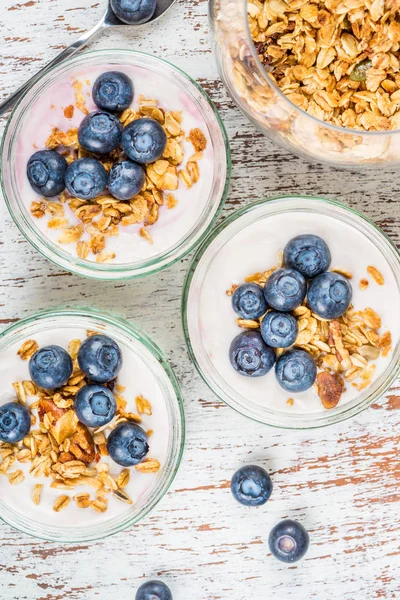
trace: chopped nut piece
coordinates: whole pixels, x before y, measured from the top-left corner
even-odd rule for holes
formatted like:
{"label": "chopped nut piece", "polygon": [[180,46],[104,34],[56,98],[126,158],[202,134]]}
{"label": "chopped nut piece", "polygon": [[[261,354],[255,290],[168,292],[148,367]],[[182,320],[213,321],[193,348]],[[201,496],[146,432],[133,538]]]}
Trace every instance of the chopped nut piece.
{"label": "chopped nut piece", "polygon": [[384,285],[384,278],[380,271],[373,266],[368,266],[367,269],[368,272],[373,278],[378,285]]}
{"label": "chopped nut piece", "polygon": [[178,200],[172,194],[168,194],[166,198],[166,205],[168,209],[172,209],[173,208],[178,204]]}
{"label": "chopped nut piece", "polygon": [[362,290],[367,289],[368,285],[369,285],[369,281],[366,279],[364,278],[360,280],[359,285],[360,289]]}
{"label": "chopped nut piece", "polygon": [[153,244],[153,240],[150,234],[145,227],[141,227],[139,232],[141,237],[142,237],[147,240],[150,244]]}
{"label": "chopped nut piece", "polygon": [[319,372],[317,378],[318,394],[325,408],[330,409],[336,407],[342,394],[344,386],[344,383],[340,376],[336,373],[332,374],[328,372]]}
{"label": "chopped nut piece", "polygon": [[74,115],[74,111],[75,109],[73,105],[68,105],[64,110],[64,116],[68,119],[72,119]]}
{"label": "chopped nut piece", "polygon": [[288,398],[286,402],[289,406],[293,406],[294,402],[294,399],[292,398]]}
{"label": "chopped nut piece", "polygon": [[189,133],[188,139],[192,144],[194,148],[195,152],[203,151],[206,149],[207,145],[207,139],[199,128],[194,128],[196,129],[192,129]]}

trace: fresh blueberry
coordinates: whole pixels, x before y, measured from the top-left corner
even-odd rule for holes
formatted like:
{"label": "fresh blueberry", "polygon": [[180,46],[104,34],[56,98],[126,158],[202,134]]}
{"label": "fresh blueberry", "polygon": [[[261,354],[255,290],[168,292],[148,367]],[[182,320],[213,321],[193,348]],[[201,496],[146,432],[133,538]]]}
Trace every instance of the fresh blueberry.
{"label": "fresh blueberry", "polygon": [[123,130],[121,140],[122,147],[127,156],[132,160],[142,164],[152,163],[158,160],[162,155],[165,149],[167,141],[166,133],[163,128],[156,120],[149,118],[142,118],[133,121]]}
{"label": "fresh blueberry", "polygon": [[112,9],[116,16],[122,21],[127,24],[142,24],[150,20],[154,13],[157,5],[157,0],[110,0]]}
{"label": "fresh blueberry", "polygon": [[293,520],[288,519],[280,522],[271,530],[268,541],[270,550],[273,556],[282,562],[291,563],[298,561],[305,555],[309,547],[309,534],[301,524]]}
{"label": "fresh blueberry", "polygon": [[116,413],[116,401],[114,395],[107,387],[99,385],[86,385],[79,390],[75,398],[75,411],[79,421],[88,427],[96,428],[101,427],[112,420]]}
{"label": "fresh blueberry", "polygon": [[303,392],[310,388],[313,384],[316,378],[317,369],[315,361],[309,353],[300,349],[292,349],[280,356],[277,361],[275,369],[278,381],[282,388],[289,392]]}
{"label": "fresh blueberry", "polygon": [[266,283],[264,289],[264,294],[268,305],[278,311],[287,312],[292,310],[301,305],[306,295],[307,291],[306,281],[302,274],[293,269],[281,268],[271,274]]}
{"label": "fresh blueberry", "polygon": [[306,278],[310,279],[327,270],[331,261],[331,254],[329,248],[324,240],[318,236],[310,234],[304,234],[296,237],[290,240],[284,249],[283,260],[285,267],[293,268],[302,274]]}
{"label": "fresh blueberry", "polygon": [[66,384],[72,373],[73,367],[71,358],[67,351],[61,347],[56,345],[49,345],[38,350],[31,358],[29,362],[29,370],[31,379],[41,388],[52,390],[59,388]]}
{"label": "fresh blueberry", "polygon": [[336,319],[345,313],[351,303],[352,297],[352,287],[349,281],[343,276],[339,274],[331,272],[325,272],[313,279],[310,284],[308,292],[308,304],[311,310],[319,316],[325,319]]}
{"label": "fresh blueberry", "polygon": [[262,338],[267,345],[274,348],[286,348],[294,344],[298,334],[298,328],[297,321],[293,316],[288,313],[284,313],[273,311],[271,311],[266,314],[261,323],[261,328],[260,330]]}
{"label": "fresh blueberry", "polygon": [[249,330],[241,333],[235,337],[230,346],[229,355],[232,366],[239,374],[250,377],[258,377],[266,374],[271,369],[275,362],[275,351],[265,344],[259,332],[253,330]]}
{"label": "fresh blueberry", "polygon": [[82,158],[71,163],[67,170],[65,179],[67,188],[71,195],[81,199],[87,200],[95,198],[105,190],[107,183],[107,174],[102,164],[97,160],[93,158]]}
{"label": "fresh blueberry", "polygon": [[130,78],[125,73],[114,71],[110,71],[102,74],[98,77],[94,84],[92,94],[94,102],[100,109],[111,112],[121,112],[129,108],[133,100],[134,95],[133,84]]}
{"label": "fresh blueberry", "polygon": [[267,311],[267,305],[262,287],[254,283],[247,283],[239,286],[235,291],[232,297],[232,303],[234,311],[244,319],[256,319],[262,316]]}
{"label": "fresh blueberry", "polygon": [[141,462],[145,457],[149,451],[148,438],[147,434],[138,424],[131,422],[125,422],[119,424],[110,434],[107,440],[107,447],[110,457],[118,464],[127,467],[135,465]]}
{"label": "fresh blueberry", "polygon": [[268,473],[262,468],[256,465],[245,466],[236,471],[231,480],[231,490],[234,497],[237,501],[246,506],[259,506],[265,504],[271,496],[272,490],[272,482]]}
{"label": "fresh blueberry", "polygon": [[160,581],[153,580],[145,583],[138,589],[134,600],[172,600],[172,595],[170,590],[166,584]]}
{"label": "fresh blueberry", "polygon": [[117,343],[112,339],[105,335],[97,334],[86,339],[82,344],[78,353],[78,362],[80,368],[90,380],[99,383],[106,383],[117,377],[122,367],[123,359],[121,351]]}
{"label": "fresh blueberry", "polygon": [[27,176],[31,186],[37,193],[45,197],[53,197],[63,192],[65,188],[65,176],[68,165],[65,158],[55,151],[51,150],[45,150],[34,153],[29,160],[27,166]]}
{"label": "fresh blueberry", "polygon": [[112,196],[120,200],[129,200],[138,194],[142,189],[145,179],[145,173],[142,166],[129,160],[125,160],[115,164],[110,171],[108,182],[108,188]]}
{"label": "fresh blueberry", "polygon": [[0,407],[0,441],[7,443],[17,443],[26,437],[30,430],[31,426],[31,418],[28,409],[24,406],[16,402],[10,402]]}
{"label": "fresh blueberry", "polygon": [[79,144],[87,151],[100,154],[106,154],[111,152],[117,148],[120,142],[123,126],[119,119],[115,116],[105,111],[95,111],[86,116],[79,126],[78,135]]}

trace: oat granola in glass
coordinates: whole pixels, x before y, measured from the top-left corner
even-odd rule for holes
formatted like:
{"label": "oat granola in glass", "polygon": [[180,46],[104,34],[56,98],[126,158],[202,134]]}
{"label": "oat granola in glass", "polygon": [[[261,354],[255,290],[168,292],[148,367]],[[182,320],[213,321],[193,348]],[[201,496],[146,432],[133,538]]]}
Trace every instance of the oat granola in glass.
{"label": "oat granola in glass", "polygon": [[399,51],[400,29],[398,21],[398,3],[394,0],[367,2],[359,0],[336,0],[310,3],[303,0],[286,1],[282,0],[211,0],[210,5],[210,16],[214,32],[214,46],[219,72],[230,94],[238,106],[259,129],[294,153],[339,167],[359,168],[398,163],[400,154],[400,100]]}
{"label": "oat granola in glass", "polygon": [[[224,127],[214,106],[200,87],[180,70],[166,62],[152,56],[128,50],[105,50],[79,55],[47,73],[25,94],[11,116],[3,138],[2,151],[2,184],[6,203],[17,225],[36,249],[60,266],[82,275],[104,279],[115,279],[136,277],[162,269],[179,259],[203,237],[218,215],[226,196],[230,174],[230,154]],[[118,164],[127,160],[122,141],[105,154],[88,149],[80,135],[83,119],[92,118],[97,109],[93,92],[95,82],[106,73],[115,70],[132,80],[133,98],[129,107],[113,116],[121,133],[133,127],[135,121],[150,120],[162,129],[165,147],[157,159],[136,167],[142,171],[143,185],[131,196],[120,199],[108,185],[102,185],[96,195],[86,198],[66,182],[66,189],[54,197],[45,197],[32,186],[27,175],[28,162],[36,152],[45,150],[62,156],[68,166],[68,172],[81,161],[93,161],[108,184],[109,174]]]}
{"label": "oat granola in glass", "polygon": [[[169,488],[179,466],[184,442],[184,416],[179,388],[172,371],[159,350],[148,337],[129,324],[112,316],[84,310],[45,311],[19,322],[0,334],[0,349],[3,385],[0,397],[0,411],[12,402],[28,410],[31,423],[29,433],[14,442],[3,439],[7,422],[3,417],[0,428],[0,517],[13,526],[27,533],[50,540],[74,542],[102,538],[122,530],[138,521],[156,505]],[[118,346],[122,357],[118,373],[108,383],[93,385],[81,360],[80,352],[84,342],[101,335]],[[70,355],[71,373],[65,384],[55,389],[44,389],[39,386],[30,366],[36,352],[50,347],[57,344]],[[144,452],[128,465],[116,458],[109,444],[111,438],[121,427],[136,428],[147,442]],[[79,408],[83,394],[96,388],[114,398],[112,409],[102,425],[87,421],[87,412],[83,418]],[[101,419],[105,413],[99,397],[91,396],[96,401],[92,413]]]}

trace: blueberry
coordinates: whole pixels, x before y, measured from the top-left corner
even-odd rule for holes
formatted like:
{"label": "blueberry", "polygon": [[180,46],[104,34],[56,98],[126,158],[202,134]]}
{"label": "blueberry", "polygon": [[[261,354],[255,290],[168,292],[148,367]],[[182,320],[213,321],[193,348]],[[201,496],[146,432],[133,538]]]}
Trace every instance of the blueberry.
{"label": "blueberry", "polygon": [[68,165],[65,158],[55,151],[51,150],[45,150],[34,153],[29,160],[27,166],[27,176],[31,186],[37,193],[45,197],[53,197],[63,192],[65,188],[65,176]]}
{"label": "blueberry", "polygon": [[262,287],[254,283],[247,283],[239,286],[235,291],[232,297],[232,303],[234,311],[244,319],[256,319],[262,316],[267,311],[267,305]]}
{"label": "blueberry", "polygon": [[256,377],[264,375],[271,369],[275,362],[275,354],[274,350],[265,344],[259,332],[252,330],[248,330],[235,337],[230,346],[229,353],[230,360],[233,367],[239,374],[250,377]]}
{"label": "blueberry", "polygon": [[293,316],[288,313],[284,313],[273,311],[271,311],[266,314],[261,323],[261,335],[265,343],[271,347],[276,348],[286,348],[294,344],[298,333],[298,328],[297,321]]}
{"label": "blueberry", "polygon": [[270,550],[273,556],[282,562],[291,563],[298,561],[305,555],[309,547],[309,534],[301,524],[293,520],[288,519],[280,522],[271,530],[268,541]]}
{"label": "blueberry", "polygon": [[135,465],[141,462],[145,457],[149,451],[148,438],[147,434],[138,424],[131,422],[125,422],[119,424],[110,434],[107,440],[107,447],[110,457],[119,465],[127,467]]}
{"label": "blueberry", "polygon": [[94,84],[92,92],[93,99],[95,103],[100,109],[111,112],[120,112],[129,108],[133,100],[134,95],[133,84],[130,78],[125,73],[114,71],[110,71],[102,74],[98,77]]}
{"label": "blueberry", "polygon": [[277,379],[282,388],[289,392],[303,392],[310,388],[313,384],[316,378],[317,369],[315,361],[309,353],[303,350],[297,349],[292,349],[280,356],[277,361],[275,369]]}
{"label": "blueberry", "polygon": [[290,311],[301,305],[306,295],[307,291],[306,281],[302,274],[293,269],[282,268],[272,273],[265,284],[264,291],[265,298],[269,306],[279,311],[286,312]]}
{"label": "blueberry", "polygon": [[114,395],[107,387],[99,385],[86,385],[79,390],[75,398],[75,411],[79,421],[88,427],[101,427],[112,420],[116,413],[116,401]]}
{"label": "blueberry", "polygon": [[122,21],[127,24],[142,24],[150,20],[154,13],[157,5],[157,0],[110,0],[112,9],[116,16]]}
{"label": "blueberry", "polygon": [[31,418],[28,409],[24,406],[16,402],[10,402],[0,407],[0,441],[7,443],[17,443],[26,437],[30,430],[31,426]]}
{"label": "blueberry", "polygon": [[49,345],[38,350],[31,358],[29,362],[29,370],[31,379],[41,388],[52,390],[59,388],[66,384],[72,373],[73,367],[71,358],[67,351],[61,347],[56,345]]}
{"label": "blueberry", "polygon": [[170,590],[166,584],[160,581],[153,580],[145,583],[138,589],[134,600],[172,600],[172,595]]}
{"label": "blueberry", "polygon": [[82,344],[78,353],[78,362],[80,368],[90,380],[99,383],[106,383],[117,377],[122,367],[123,359],[121,351],[117,343],[112,339],[105,335],[97,334],[86,339]]}
{"label": "blueberry", "polygon": [[100,154],[106,154],[111,152],[117,148],[121,140],[123,125],[117,117],[105,111],[95,111],[86,116],[79,126],[78,135],[79,144],[87,151]]}
{"label": "blueberry", "polygon": [[67,170],[65,179],[67,188],[71,195],[81,199],[87,200],[95,198],[105,190],[107,183],[107,174],[102,164],[97,160],[93,158],[82,158],[71,163]]}
{"label": "blueberry", "polygon": [[149,118],[141,118],[134,121],[127,125],[123,131],[121,139],[122,148],[128,157],[132,160],[142,164],[152,163],[159,159],[162,155],[165,149],[167,141],[166,133],[163,128],[156,120]]}
{"label": "blueberry", "polygon": [[256,465],[250,465],[240,468],[233,476],[231,482],[231,490],[234,497],[237,501],[246,506],[259,506],[265,504],[271,496],[272,490],[272,482],[270,477],[264,469]]}
{"label": "blueberry", "polygon": [[129,160],[125,160],[114,165],[110,171],[108,182],[108,188],[112,196],[120,200],[129,200],[138,194],[142,189],[145,179],[145,173],[142,166]]}
{"label": "blueberry", "polygon": [[298,270],[305,278],[312,278],[328,269],[331,261],[331,254],[329,248],[324,240],[318,236],[310,234],[304,234],[296,237],[290,240],[284,249],[283,260],[285,267],[289,267]]}
{"label": "blueberry", "polygon": [[311,310],[319,316],[325,319],[336,319],[345,313],[351,303],[352,297],[352,287],[348,279],[339,274],[331,272],[325,272],[313,279],[310,284],[308,292],[308,304]]}

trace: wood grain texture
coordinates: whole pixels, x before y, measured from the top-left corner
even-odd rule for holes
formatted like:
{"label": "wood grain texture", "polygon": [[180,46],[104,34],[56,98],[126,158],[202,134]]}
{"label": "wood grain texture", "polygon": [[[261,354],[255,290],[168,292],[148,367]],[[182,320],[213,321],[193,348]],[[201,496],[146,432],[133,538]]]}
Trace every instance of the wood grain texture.
{"label": "wood grain texture", "polygon": [[[109,310],[137,323],[162,347],[177,373],[184,393],[187,422],[187,444],[182,466],[170,493],[148,518],[128,531],[102,542],[79,546],[58,545],[29,538],[1,523],[0,527],[1,600],[133,600],[136,588],[147,578],[156,576],[165,579],[173,589],[174,600],[241,600],[246,597],[264,600],[353,600],[396,599],[400,597],[400,460],[400,382],[371,409],[349,422],[315,432],[287,432],[270,429],[245,419],[220,402],[198,377],[188,359],[180,322],[181,287],[190,256],[163,273],[134,283],[96,283],[65,273],[38,255],[20,235],[2,203],[0,225],[0,327],[45,307],[86,305]],[[156,26],[139,34],[126,29],[107,32],[94,47],[127,47],[147,51],[174,62],[202,84],[219,107],[231,140],[233,167],[231,190],[222,218],[250,201],[272,195],[298,193],[338,198],[372,218],[400,245],[399,172],[384,169],[370,173],[340,171],[308,163],[284,151],[262,136],[233,105],[219,81],[211,51],[205,0],[181,0],[172,12]],[[81,0],[2,0],[0,6],[0,94],[4,98],[77,36],[95,23],[105,7],[105,1]],[[272,472],[275,490],[271,500],[265,508],[247,510],[232,501],[228,481],[235,468],[247,462],[258,462]],[[279,564],[268,553],[267,539],[270,528],[279,519],[291,516],[298,519],[309,529],[313,545],[303,562],[289,567]]]}

